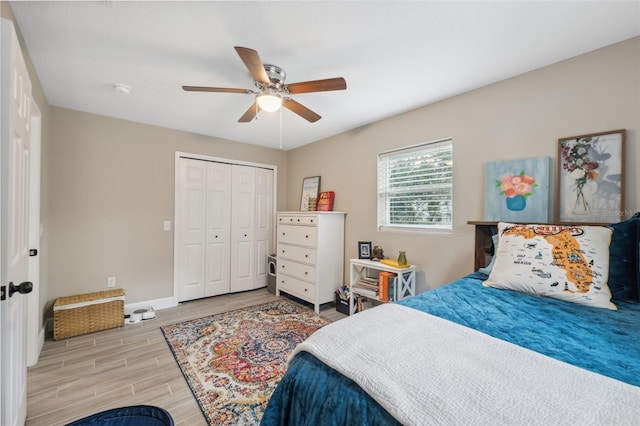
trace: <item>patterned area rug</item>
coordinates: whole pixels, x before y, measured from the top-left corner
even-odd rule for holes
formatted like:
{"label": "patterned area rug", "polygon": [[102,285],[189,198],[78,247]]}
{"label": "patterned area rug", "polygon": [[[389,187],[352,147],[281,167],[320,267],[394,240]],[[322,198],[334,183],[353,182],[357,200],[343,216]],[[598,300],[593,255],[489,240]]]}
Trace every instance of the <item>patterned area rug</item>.
{"label": "patterned area rug", "polygon": [[166,326],[161,328],[168,344],[206,418],[211,425],[255,425],[259,423],[270,396],[286,371],[286,359],[295,347],[318,329],[331,322],[308,310],[285,299],[273,302]]}

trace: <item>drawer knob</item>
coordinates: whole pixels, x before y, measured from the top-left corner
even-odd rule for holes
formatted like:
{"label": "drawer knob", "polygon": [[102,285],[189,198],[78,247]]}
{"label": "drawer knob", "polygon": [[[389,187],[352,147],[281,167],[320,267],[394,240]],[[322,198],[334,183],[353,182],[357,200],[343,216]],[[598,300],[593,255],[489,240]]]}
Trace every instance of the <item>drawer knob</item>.
{"label": "drawer knob", "polygon": [[242,235],[245,237],[247,237],[247,234]]}
{"label": "drawer knob", "polygon": [[300,219],[298,217],[297,222],[300,222]]}
{"label": "drawer knob", "polygon": [[307,292],[307,288],[305,288],[304,291]]}
{"label": "drawer knob", "polygon": [[307,254],[305,254],[305,258],[308,258],[310,256]]}
{"label": "drawer knob", "polygon": [[281,251],[284,255],[285,251],[285,250],[281,250]]}
{"label": "drawer knob", "polygon": [[293,221],[293,218],[291,218],[290,221]]}
{"label": "drawer knob", "polygon": [[306,275],[308,275],[308,272],[306,271],[303,273]]}
{"label": "drawer knob", "polygon": [[305,235],[305,239],[306,237],[308,240],[309,236],[310,235]]}
{"label": "drawer knob", "polygon": [[218,234],[217,236],[216,234],[214,238],[218,238]]}

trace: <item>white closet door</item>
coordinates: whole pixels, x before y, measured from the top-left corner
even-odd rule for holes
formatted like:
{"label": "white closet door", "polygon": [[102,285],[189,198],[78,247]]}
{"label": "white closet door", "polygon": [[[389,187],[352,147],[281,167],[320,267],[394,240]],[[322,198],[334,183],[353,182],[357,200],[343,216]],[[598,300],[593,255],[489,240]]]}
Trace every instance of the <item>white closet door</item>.
{"label": "white closet door", "polygon": [[254,244],[255,232],[255,213],[256,167],[232,165],[232,206],[231,235],[231,265],[230,291],[235,292],[255,289],[255,248]]}
{"label": "white closet door", "polygon": [[205,287],[204,261],[206,249],[205,245],[206,231],[205,227],[206,173],[206,162],[183,158],[179,158],[179,170],[180,174],[178,196],[179,215],[176,219],[179,235],[177,271],[177,301],[182,301],[205,297]]}
{"label": "white closet door", "polygon": [[213,296],[230,292],[229,272],[230,252],[231,190],[231,165],[213,162],[206,162],[207,171],[206,198],[206,238],[205,271],[205,286],[204,297]]}
{"label": "white closet door", "polygon": [[273,230],[273,170],[267,169],[256,169],[256,188],[255,195],[256,205],[255,210],[256,214],[255,231],[255,248],[256,252],[255,263],[255,277],[254,288],[259,288],[267,285],[267,257],[270,253]]}

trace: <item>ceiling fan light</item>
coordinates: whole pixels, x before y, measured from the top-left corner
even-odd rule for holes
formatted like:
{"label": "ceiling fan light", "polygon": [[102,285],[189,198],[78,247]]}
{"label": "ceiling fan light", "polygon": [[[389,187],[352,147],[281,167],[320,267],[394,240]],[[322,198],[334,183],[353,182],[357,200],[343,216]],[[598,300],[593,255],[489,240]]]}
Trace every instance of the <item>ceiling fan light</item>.
{"label": "ceiling fan light", "polygon": [[271,94],[262,94],[257,96],[257,102],[261,110],[267,111],[268,112],[272,112],[276,111],[280,108],[282,104],[282,100],[279,96]]}

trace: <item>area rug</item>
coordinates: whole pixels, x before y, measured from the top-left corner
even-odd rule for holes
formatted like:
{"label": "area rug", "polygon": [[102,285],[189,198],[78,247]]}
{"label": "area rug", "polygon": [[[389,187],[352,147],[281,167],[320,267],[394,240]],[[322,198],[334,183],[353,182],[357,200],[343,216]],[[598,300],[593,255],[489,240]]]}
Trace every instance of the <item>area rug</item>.
{"label": "area rug", "polygon": [[284,299],[272,302],[161,327],[163,333],[184,376],[210,425],[255,425],[259,423],[270,396],[285,373],[287,357],[295,347],[318,329],[330,322],[312,311]]}

